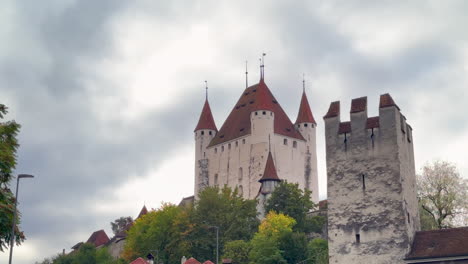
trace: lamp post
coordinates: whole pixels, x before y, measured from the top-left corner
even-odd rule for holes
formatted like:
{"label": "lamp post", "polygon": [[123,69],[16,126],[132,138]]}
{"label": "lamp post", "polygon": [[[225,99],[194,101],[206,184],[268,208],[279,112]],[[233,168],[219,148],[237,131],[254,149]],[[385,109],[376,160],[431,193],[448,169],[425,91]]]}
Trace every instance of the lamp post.
{"label": "lamp post", "polygon": [[18,194],[19,184],[19,180],[23,178],[34,178],[34,176],[33,175],[25,174],[19,174],[17,177],[17,182],[15,198],[15,202],[14,211],[12,228],[10,240],[10,247],[9,264],[13,263],[12,262],[12,257],[13,249],[15,238],[15,232],[17,213],[17,208]]}
{"label": "lamp post", "polygon": [[208,226],[211,228],[215,228],[216,230],[216,264],[219,264],[219,227],[217,226]]}

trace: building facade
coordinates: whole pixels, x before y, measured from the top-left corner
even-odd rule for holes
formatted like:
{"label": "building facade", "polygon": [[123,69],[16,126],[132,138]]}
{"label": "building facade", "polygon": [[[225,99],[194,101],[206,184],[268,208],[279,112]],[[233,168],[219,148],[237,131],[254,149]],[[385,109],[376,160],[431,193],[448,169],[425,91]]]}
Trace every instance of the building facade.
{"label": "building facade", "polygon": [[270,150],[279,179],[291,182],[298,183],[301,188],[312,190],[313,202],[318,202],[318,189],[316,139],[316,124],[304,90],[302,97],[296,122],[293,124],[271,92],[262,77],[259,83],[245,89],[222,126],[218,132],[207,98],[204,104],[200,118],[195,130],[195,197],[205,186],[222,186],[226,185],[232,188],[237,188],[244,198],[255,199],[259,193],[261,185],[259,181],[263,176]]}

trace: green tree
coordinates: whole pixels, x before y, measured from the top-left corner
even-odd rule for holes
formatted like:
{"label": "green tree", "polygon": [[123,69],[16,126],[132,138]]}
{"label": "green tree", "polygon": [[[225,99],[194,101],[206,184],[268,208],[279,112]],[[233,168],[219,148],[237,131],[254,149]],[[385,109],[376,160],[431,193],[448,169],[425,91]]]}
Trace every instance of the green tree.
{"label": "green tree", "polygon": [[328,264],[328,242],[325,240],[320,238],[316,238],[309,242],[308,247],[308,259],[307,263],[316,264]]}
{"label": "green tree", "polygon": [[[6,122],[0,122],[0,251],[3,251],[9,244],[12,239],[14,239],[17,245],[24,241],[25,237],[18,227],[20,220],[20,215],[18,212],[16,223],[15,234],[14,238],[11,237],[11,230],[13,222],[14,208],[15,198],[9,187],[9,183],[13,178],[13,170],[15,169],[17,162],[17,158],[16,153],[19,146],[17,139],[18,134],[21,126],[14,121],[8,121]],[[0,120],[2,120],[7,113],[7,107],[0,103]]]}
{"label": "green tree", "polygon": [[293,232],[293,226],[297,223],[292,217],[271,211],[261,223],[251,242],[250,261],[251,263],[260,264],[287,263],[287,262],[283,255],[283,252],[280,248],[280,239]]}
{"label": "green tree", "polygon": [[207,187],[201,192],[193,210],[192,218],[191,222],[193,223],[194,227],[189,237],[192,246],[190,255],[200,260],[215,260],[216,244],[216,227],[219,227],[219,241],[220,257],[223,253],[224,243],[235,240],[250,240],[258,227],[258,223],[255,200],[246,200],[238,193],[237,188],[233,190],[227,187],[221,189],[217,187]]}
{"label": "green tree", "polygon": [[[456,166],[452,163],[444,161],[435,161],[432,163],[427,163],[422,169],[422,174],[418,175],[417,179],[418,195],[419,203],[421,207],[425,212],[422,216],[424,221],[426,217],[432,218],[436,228],[439,229],[454,226],[468,224],[465,217],[468,210],[468,185],[467,180],[460,177]],[[422,223],[424,228],[432,228],[426,223]]]}
{"label": "green tree", "polygon": [[[130,262],[138,257],[145,257],[149,253],[156,253],[159,260],[165,263],[171,263],[175,261],[180,261],[180,257],[188,252],[181,252],[184,248],[174,243],[176,241],[181,241],[181,238],[184,234],[184,230],[179,230],[177,226],[183,213],[183,208],[181,208],[171,204],[164,204],[161,208],[155,211],[152,211],[136,220],[134,224],[127,233],[126,242],[123,253],[123,257]],[[184,227],[189,228],[188,224]]]}
{"label": "green tree", "polygon": [[295,227],[296,231],[303,232],[321,232],[322,227],[326,220],[321,216],[310,217],[306,214],[317,207],[311,200],[311,190],[304,190],[300,189],[297,183],[290,183],[283,181],[274,190],[267,202],[266,211],[273,211],[285,214],[292,217],[297,221],[297,225]]}
{"label": "green tree", "polygon": [[225,258],[232,259],[232,263],[235,264],[245,264],[249,263],[249,256],[251,248],[250,243],[243,240],[233,240],[235,241],[230,241],[225,244],[224,249],[224,254],[222,258],[225,259]]}
{"label": "green tree", "polygon": [[133,221],[132,217],[128,216],[126,217],[121,217],[110,223],[111,225],[112,230],[115,236],[116,235],[123,231],[127,228],[127,226],[134,222]]}
{"label": "green tree", "polygon": [[307,251],[308,253],[308,247],[307,238],[305,233],[292,232],[288,232],[284,234],[279,238],[279,249],[281,250],[283,258],[285,259],[287,263],[291,264],[295,264],[308,258]]}

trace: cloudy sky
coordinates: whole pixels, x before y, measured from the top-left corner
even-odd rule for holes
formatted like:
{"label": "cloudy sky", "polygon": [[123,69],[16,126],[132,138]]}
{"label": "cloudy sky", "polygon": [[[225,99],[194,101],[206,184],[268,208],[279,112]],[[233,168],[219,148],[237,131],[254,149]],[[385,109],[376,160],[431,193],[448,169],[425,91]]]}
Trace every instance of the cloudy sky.
{"label": "cloudy sky", "polygon": [[[41,260],[88,238],[93,231],[104,229],[111,235],[109,222],[121,216],[136,216],[142,206],[159,207],[162,201],[178,203],[182,198],[193,194],[194,147],[193,133],[204,99],[204,80],[208,80],[210,102],[216,122],[220,126],[244,89],[245,60],[249,61],[250,83],[258,81],[258,59],[262,52],[267,53],[265,70],[266,82],[291,119],[295,120],[300,99],[303,73],[306,77],[307,91],[314,115],[318,121],[318,146],[321,198],[326,198],[325,150],[322,118],[332,100],[341,100],[344,120],[350,119],[347,114],[352,97],[368,96],[370,115],[377,115],[378,95],[389,91],[414,129],[414,139],[417,170],[430,159],[445,159],[456,163],[462,175],[468,175],[466,152],[468,145],[468,117],[465,113],[468,102],[468,15],[468,1],[286,1],[181,1],[86,1],[64,0],[23,1],[5,0],[0,5],[0,102],[10,107],[7,117],[22,124],[17,173],[33,173],[37,178],[22,181],[19,202],[23,216],[22,225],[28,240],[14,250],[16,264],[26,264]],[[7,252],[0,254],[0,262],[7,262]]]}

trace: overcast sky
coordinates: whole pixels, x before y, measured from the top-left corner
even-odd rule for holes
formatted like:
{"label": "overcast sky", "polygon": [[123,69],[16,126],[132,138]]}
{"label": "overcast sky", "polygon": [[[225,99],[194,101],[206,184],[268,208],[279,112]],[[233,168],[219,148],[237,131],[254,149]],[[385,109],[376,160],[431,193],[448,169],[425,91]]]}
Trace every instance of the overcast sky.
{"label": "overcast sky", "polygon": [[[297,115],[302,87],[302,73],[306,76],[307,92],[318,126],[318,146],[320,197],[326,199],[326,177],[323,117],[331,101],[342,100],[342,120],[349,120],[349,106],[352,98],[368,95],[369,115],[377,115],[378,96],[389,91],[412,127],[417,171],[427,161],[442,159],[456,163],[462,175],[468,175],[466,152],[468,148],[468,32],[468,1],[299,1],[241,1],[94,1],[54,0],[30,1],[3,0],[0,5],[0,101],[11,109],[6,119],[13,119],[22,124],[17,173],[33,173],[37,178],[22,180],[20,188],[19,207],[22,213],[22,224],[27,240],[15,250],[15,264],[30,264],[57,253],[87,239],[95,230],[104,229],[111,235],[109,222],[121,216],[136,217],[143,204],[156,209],[164,201],[178,203],[182,198],[193,194],[194,152],[193,131],[204,101],[204,80],[208,80],[210,104],[219,129],[245,87],[244,62],[249,60],[249,79],[251,84],[259,80],[258,58],[265,51],[265,79],[274,95],[293,121]],[[0,253],[0,262],[6,264],[8,253]]]}

